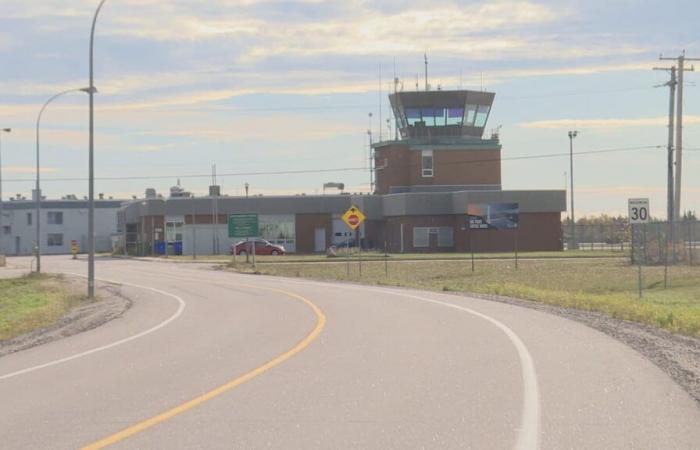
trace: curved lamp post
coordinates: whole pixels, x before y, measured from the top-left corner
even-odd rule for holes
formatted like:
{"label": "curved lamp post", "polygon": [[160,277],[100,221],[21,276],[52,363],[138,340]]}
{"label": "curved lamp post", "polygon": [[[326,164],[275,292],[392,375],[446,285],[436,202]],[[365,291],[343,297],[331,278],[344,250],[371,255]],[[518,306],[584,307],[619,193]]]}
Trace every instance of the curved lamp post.
{"label": "curved lamp post", "polygon": [[1,141],[2,133],[9,133],[12,131],[11,128],[2,128],[0,131],[0,255],[2,255],[3,248],[2,243],[4,232],[2,225],[3,204],[2,203],[3,199],[2,192],[2,156]]}
{"label": "curved lamp post", "polygon": [[90,39],[89,60],[89,164],[89,202],[88,225],[88,296],[90,299],[94,298],[95,278],[94,262],[95,256],[94,206],[94,95],[96,91],[94,84],[94,66],[93,62],[94,48],[94,37],[97,19],[100,12],[106,0],[101,0],[95,12],[92,23]]}
{"label": "curved lamp post", "polygon": [[35,193],[36,197],[35,201],[36,217],[35,216],[36,224],[36,247],[35,247],[37,262],[37,273],[41,273],[41,250],[40,227],[41,189],[40,191],[40,125],[42,116],[48,105],[58,98],[69,93],[78,92],[83,92],[90,93],[92,88],[78,88],[63,91],[48,99],[41,109],[38,116],[36,126],[36,182]]}

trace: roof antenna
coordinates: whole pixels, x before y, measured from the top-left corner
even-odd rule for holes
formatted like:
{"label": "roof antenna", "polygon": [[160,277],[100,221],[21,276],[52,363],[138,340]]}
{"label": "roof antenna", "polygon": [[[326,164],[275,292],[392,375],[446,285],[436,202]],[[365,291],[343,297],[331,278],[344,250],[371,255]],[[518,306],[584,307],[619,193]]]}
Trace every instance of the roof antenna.
{"label": "roof antenna", "polygon": [[382,140],[382,96],[383,92],[382,85],[382,71],[381,62],[379,65],[379,125],[380,123],[379,130],[379,134],[378,138],[380,143]]}
{"label": "roof antenna", "polygon": [[428,75],[428,63],[427,52],[424,53],[425,65],[425,90],[428,91],[429,91]]}

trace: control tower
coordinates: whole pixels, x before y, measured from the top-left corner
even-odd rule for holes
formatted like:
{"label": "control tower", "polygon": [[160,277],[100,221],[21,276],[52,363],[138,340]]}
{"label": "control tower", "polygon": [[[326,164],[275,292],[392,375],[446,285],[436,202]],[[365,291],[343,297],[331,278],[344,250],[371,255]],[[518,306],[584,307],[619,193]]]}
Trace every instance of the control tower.
{"label": "control tower", "polygon": [[390,101],[397,126],[402,140],[416,139],[429,140],[433,138],[482,138],[483,134],[492,106],[495,94],[487,92],[461,90],[459,91],[398,92],[389,96]]}
{"label": "control tower", "polygon": [[483,139],[484,132],[495,96],[492,92],[462,90],[446,91],[431,91],[397,92],[389,95],[398,133],[396,139],[379,142],[373,145],[375,156],[376,194],[387,194],[411,192],[451,192],[469,190],[501,190],[501,146],[497,136]]}

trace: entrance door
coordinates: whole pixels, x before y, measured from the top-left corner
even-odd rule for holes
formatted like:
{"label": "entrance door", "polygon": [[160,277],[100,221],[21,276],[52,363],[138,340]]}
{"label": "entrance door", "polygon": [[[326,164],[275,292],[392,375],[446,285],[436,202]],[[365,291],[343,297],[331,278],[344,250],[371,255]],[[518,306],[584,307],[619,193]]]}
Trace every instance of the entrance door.
{"label": "entrance door", "polygon": [[16,236],[15,239],[15,254],[16,256],[20,256],[21,248],[20,236]]}
{"label": "entrance door", "polygon": [[314,241],[315,243],[314,248],[315,252],[326,252],[326,231],[325,227],[323,228],[316,228],[314,236],[315,237]]}

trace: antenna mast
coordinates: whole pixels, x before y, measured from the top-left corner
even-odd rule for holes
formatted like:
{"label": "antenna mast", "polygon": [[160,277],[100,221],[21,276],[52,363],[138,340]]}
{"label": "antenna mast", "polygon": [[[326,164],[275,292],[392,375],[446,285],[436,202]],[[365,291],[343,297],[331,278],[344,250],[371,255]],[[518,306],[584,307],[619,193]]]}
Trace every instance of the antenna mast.
{"label": "antenna mast", "polygon": [[428,91],[429,91],[428,75],[428,62],[427,53],[428,52],[424,53],[425,65],[425,90]]}
{"label": "antenna mast", "polygon": [[382,140],[382,91],[383,93],[382,84],[382,72],[381,63],[379,66],[379,134],[378,138],[380,143]]}

